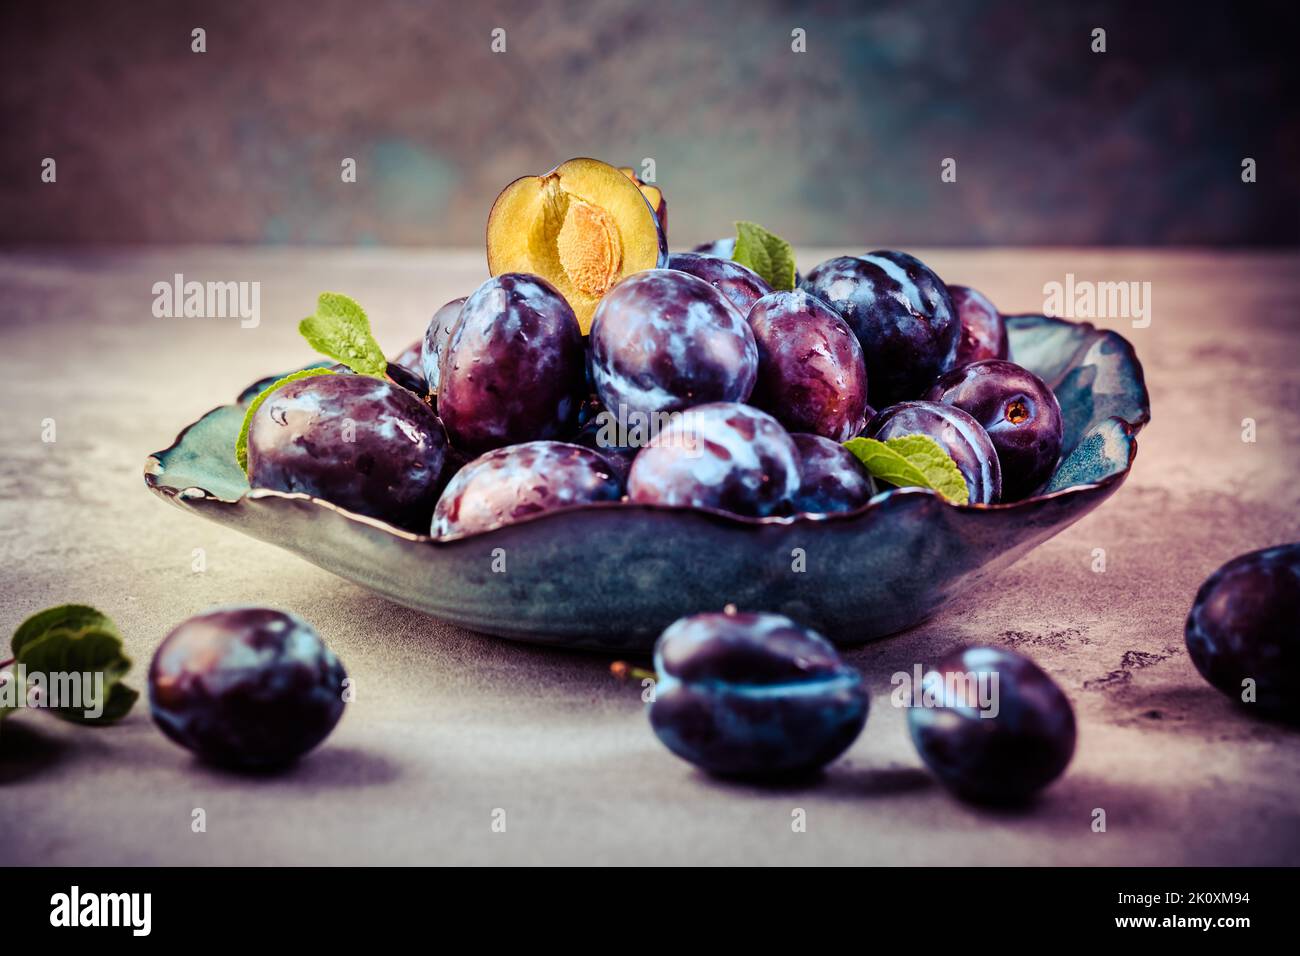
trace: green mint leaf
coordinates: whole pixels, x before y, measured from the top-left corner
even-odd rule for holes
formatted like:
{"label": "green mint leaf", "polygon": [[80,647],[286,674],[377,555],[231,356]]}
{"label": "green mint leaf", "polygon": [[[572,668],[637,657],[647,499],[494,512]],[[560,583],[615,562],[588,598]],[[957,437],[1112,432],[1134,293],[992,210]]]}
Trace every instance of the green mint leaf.
{"label": "green mint leaf", "polygon": [[121,638],[114,632],[99,630],[76,631],[54,630],[26,644],[23,652],[17,656],[16,663],[24,664],[29,672],[87,671],[104,673],[106,681],[114,682],[122,678],[129,669],[132,662],[123,654]]}
{"label": "green mint leaf", "polygon": [[85,712],[88,708],[61,708],[55,711],[56,715],[71,723],[94,726],[116,722],[126,716],[140,696],[139,692],[119,682],[109,685],[105,682],[105,691],[108,700],[103,704],[101,713],[96,717],[87,716]]}
{"label": "green mint leaf", "polygon": [[[95,609],[80,605],[67,605],[40,612],[21,624],[13,637],[15,667],[8,680],[14,684],[0,695],[0,718],[15,711],[19,701],[25,700],[34,674],[44,675],[47,705],[55,703],[52,695],[59,692],[58,706],[48,707],[59,717],[76,723],[97,724],[112,722],[126,715],[140,695],[120,683],[131,667],[131,660],[125,655],[121,637],[112,621]],[[17,665],[24,667],[26,681],[19,685]],[[85,712],[99,709],[96,705],[102,705],[102,712],[94,717]],[[103,696],[97,701],[86,696],[97,692]],[[91,683],[87,686],[83,675],[88,675]],[[63,694],[76,694],[72,700]]]}
{"label": "green mint leaf", "polygon": [[300,379],[320,375],[335,374],[330,368],[310,368],[297,371],[277,380],[265,388],[249,403],[236,441],[235,454],[237,462],[246,475],[248,471],[247,448],[252,419],[254,415],[268,396],[281,387],[289,383]]}
{"label": "green mint leaf", "polygon": [[366,313],[356,301],[345,295],[327,292],[319,295],[316,313],[300,322],[299,331],[315,350],[347,366],[359,374],[383,378],[387,369],[387,360],[372,334]]}
{"label": "green mint leaf", "polygon": [[737,237],[732,259],[754,271],[775,290],[794,290],[796,266],[793,249],[789,243],[754,223],[739,220],[736,224]]}
{"label": "green mint leaf", "polygon": [[54,630],[64,630],[76,632],[98,630],[116,634],[116,628],[107,616],[89,606],[70,604],[50,608],[29,617],[15,631],[11,643],[12,655],[18,658],[24,645]]}
{"label": "green mint leaf", "polygon": [[910,434],[889,439],[885,442],[861,437],[850,440],[843,445],[861,461],[873,477],[898,487],[920,487],[934,490],[951,503],[962,505],[969,503],[969,489],[955,462],[933,438],[923,434]]}

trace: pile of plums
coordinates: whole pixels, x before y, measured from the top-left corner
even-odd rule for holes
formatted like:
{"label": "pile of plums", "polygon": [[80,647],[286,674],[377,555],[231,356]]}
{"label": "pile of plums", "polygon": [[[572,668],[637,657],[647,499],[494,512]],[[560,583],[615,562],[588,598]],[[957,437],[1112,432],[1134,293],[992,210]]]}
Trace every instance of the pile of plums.
{"label": "pile of plums", "polygon": [[[866,723],[870,700],[864,680],[823,637],[780,614],[738,612],[729,606],[724,612],[685,616],[664,630],[655,647],[655,690],[648,713],[654,733],[676,755],[716,775],[765,778],[807,774],[835,760],[855,741]],[[154,720],[168,737],[211,763],[263,771],[287,765],[325,739],[343,714],[347,684],[344,668],[308,622],[290,613],[260,607],[227,607],[199,614],[178,625],[157,648],[149,673],[149,697]],[[895,702],[907,707],[907,724],[918,753],[943,786],[965,799],[987,803],[1019,802],[1033,795],[1064,773],[1075,749],[1076,723],[1071,703],[1055,682],[1028,658],[1003,648],[965,647],[952,652],[924,671],[919,686]],[[1266,715],[1292,721],[1300,715],[1300,544],[1288,544],[1240,555],[1213,572],[1198,591],[1186,624],[1187,648],[1196,668],[1217,689]],[[591,449],[536,441],[525,444],[520,463],[534,470],[582,471]],[[498,448],[479,475],[513,465]],[[606,473],[604,494],[617,494],[617,481]],[[602,492],[584,477],[579,483],[594,496]],[[464,488],[455,497],[472,498]]]}
{"label": "pile of plums", "polygon": [[[867,720],[868,694],[861,675],[841,660],[832,644],[783,615],[738,612],[730,606],[724,612],[696,614],[679,619],[662,633],[654,649],[655,686],[648,713],[654,733],[673,753],[713,774],[761,778],[817,771],[850,747]],[[906,707],[909,733],[922,760],[945,787],[966,800],[983,803],[1022,802],[1063,774],[1075,750],[1077,731],[1073,708],[1061,688],[1031,660],[1006,648],[966,647],[952,651],[922,673],[920,685],[894,702]],[[1247,710],[1292,724],[1300,718],[1300,542],[1250,552],[1233,558],[1208,577],[1197,593],[1186,622],[1186,643],[1192,662],[1208,682]]]}
{"label": "pile of plums", "polygon": [[887,251],[833,258],[813,268],[794,291],[774,291],[757,274],[723,255],[725,243],[667,257],[666,267],[640,270],[615,281],[593,308],[587,337],[569,303],[553,284],[536,274],[502,273],[436,311],[423,339],[396,357],[386,379],[346,374],[301,379],[273,392],[251,420],[248,460],[251,485],[313,495],[412,531],[443,536],[476,532],[561,506],[619,500],[720,510],[753,517],[854,510],[879,490],[860,462],[841,445],[850,438],[928,434],[951,455],[966,481],[971,504],[1013,501],[1032,495],[1049,481],[1061,456],[1062,418],[1056,398],[1041,378],[1009,361],[1004,317],[975,290],[946,284],[910,254]]}
{"label": "pile of plums", "polygon": [[[730,607],[725,612],[697,614],[680,619],[663,632],[655,648],[655,688],[648,715],[655,734],[673,753],[715,775],[757,778],[782,777],[813,772],[843,754],[865,726],[870,700],[861,674],[844,663],[828,640],[784,616],[764,613],[738,613]],[[944,786],[962,798],[981,803],[1015,803],[1033,796],[1063,773],[1075,750],[1076,730],[1073,708],[1057,684],[1028,658],[1004,649],[971,646],[953,652],[924,672],[923,685],[906,700],[908,728],[921,758]]]}

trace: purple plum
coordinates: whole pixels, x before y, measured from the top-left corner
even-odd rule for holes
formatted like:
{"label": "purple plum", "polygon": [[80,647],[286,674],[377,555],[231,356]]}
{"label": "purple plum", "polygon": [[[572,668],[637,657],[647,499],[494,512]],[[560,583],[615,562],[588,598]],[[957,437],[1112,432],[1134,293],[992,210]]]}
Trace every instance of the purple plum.
{"label": "purple plum", "polygon": [[424,338],[417,344],[419,349],[418,366],[422,371],[431,392],[436,394],[439,388],[440,378],[439,366],[442,353],[445,349],[455,323],[468,297],[461,297],[447,302],[435,312],[427,328]]}
{"label": "purple plum", "polygon": [[842,442],[860,433],[866,420],[867,376],[860,344],[844,320],[822,301],[801,290],[772,293],[758,300],[748,315],[759,353],[759,368],[751,403],[775,416],[788,430],[818,434]]}
{"label": "purple plum", "polygon": [[679,271],[658,269],[639,272],[621,280],[604,296],[593,317],[590,336],[592,376],[602,403],[615,414],[668,412],[714,401],[742,402],[750,398],[759,362],[753,334],[745,319],[726,297],[700,278]]}
{"label": "purple plum", "polygon": [[948,288],[961,325],[961,336],[957,352],[956,365],[960,366],[987,359],[1007,359],[1009,355],[1009,345],[1005,319],[989,299],[981,293],[969,287],[949,284]]}
{"label": "purple plum", "polygon": [[798,453],[789,435],[774,418],[755,408],[741,404],[722,402],[694,407],[674,418],[635,458],[628,479],[629,499],[635,502],[717,509],[743,515],[763,517],[787,510],[799,486]]}
{"label": "purple plum", "polygon": [[648,716],[655,734],[673,753],[711,773],[727,776],[776,777],[813,772],[841,755],[859,735],[868,715],[869,695],[859,672],[843,663],[834,647],[821,636],[780,615],[765,613],[703,613],[679,619],[661,634],[655,649],[656,685]]}
{"label": "purple plum", "polygon": [[743,315],[748,315],[750,308],[762,297],[772,292],[771,286],[750,269],[728,258],[694,253],[677,253],[670,256],[667,268],[688,273],[704,280],[724,294]]}
{"label": "purple plum", "polygon": [[248,440],[248,476],[251,487],[303,493],[322,498],[350,511],[380,519],[409,530],[424,530],[430,518],[446,456],[446,441],[441,424],[431,409],[412,393],[388,381],[355,374],[323,374],[293,381],[272,392],[252,417]]}
{"label": "purple plum", "polygon": [[701,244],[689,251],[695,254],[712,256],[725,259],[731,259],[735,251],[736,238],[732,236]]}
{"label": "purple plum", "polygon": [[414,380],[419,382],[421,386],[420,391],[422,395],[428,392],[427,381],[422,365],[423,338],[410,344],[390,362],[390,366],[397,366],[410,374]]}
{"label": "purple plum", "polygon": [[1242,554],[1223,565],[1207,579],[1198,591],[1185,627],[1186,644],[1195,667],[1211,685],[1235,700],[1247,700],[1247,686],[1253,688],[1254,706],[1271,715],[1294,720],[1300,718],[1300,542]]}
{"label": "purple plum", "polygon": [[310,624],[292,613],[257,607],[221,608],[189,618],[171,631],[160,644],[150,666],[148,681],[150,705],[154,721],[168,738],[212,763],[244,769],[268,769],[287,765],[322,742],[338,723],[345,707],[345,668]]}
{"label": "purple plum", "polygon": [[1033,494],[1051,478],[1060,457],[1063,438],[1063,420],[1058,400],[1042,380],[1021,366],[1002,360],[983,360],[953,370],[936,381],[925,397],[929,401],[952,405],[968,413],[983,426],[997,451],[1002,473],[1002,501],[1016,501]]}
{"label": "purple plum", "polygon": [[863,256],[840,256],[817,265],[802,282],[800,287],[826,302],[843,317],[860,341],[867,367],[870,403],[877,408],[916,398],[940,375],[953,367],[962,328],[946,286],[932,270],[910,255],[893,251],[879,251]]}
{"label": "purple plum", "polygon": [[507,273],[488,279],[466,301],[439,356],[438,409],[453,445],[472,454],[520,442],[555,438],[574,431],[580,404],[585,398],[584,344],[578,321],[562,295],[551,284],[534,275]]}
{"label": "purple plum", "polygon": [[866,503],[876,492],[873,480],[861,462],[841,444],[818,435],[794,432],[791,436],[799,455],[800,484],[792,504],[792,510],[797,513],[826,513],[852,511]]}
{"label": "purple plum", "polygon": [[978,421],[958,407],[932,402],[903,402],[881,411],[867,425],[864,435],[882,441],[910,434],[923,434],[935,440],[953,459],[966,482],[970,504],[987,504],[997,502],[1001,494],[1001,470],[997,451],[988,435]]}
{"label": "purple plum", "polygon": [[535,514],[577,504],[618,500],[623,494],[623,483],[605,458],[586,447],[554,441],[536,441],[495,449],[464,465],[448,484],[436,506],[430,532],[434,536],[468,534],[507,524]]}
{"label": "purple plum", "polygon": [[967,800],[982,803],[1022,803],[1062,774],[1072,758],[1076,741],[1076,721],[1069,700],[1052,679],[1025,656],[1002,648],[972,647],[950,653],[922,677],[921,700],[908,708],[907,718],[912,739],[923,760],[944,786]]}

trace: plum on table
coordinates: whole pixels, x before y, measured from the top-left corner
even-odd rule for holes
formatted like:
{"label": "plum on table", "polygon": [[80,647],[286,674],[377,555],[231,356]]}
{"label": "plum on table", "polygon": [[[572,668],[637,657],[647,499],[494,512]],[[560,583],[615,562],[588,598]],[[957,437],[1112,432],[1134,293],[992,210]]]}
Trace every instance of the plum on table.
{"label": "plum on table", "polygon": [[648,715],[655,734],[673,753],[713,774],[743,776],[777,776],[815,771],[843,753],[859,735],[866,720],[870,697],[859,673],[843,663],[833,646],[818,634],[781,615],[762,613],[703,613],[681,618],[663,632],[655,647],[656,687]]}
{"label": "plum on table", "polygon": [[154,720],[166,736],[209,762],[241,768],[272,768],[290,763],[320,744],[334,728],[344,711],[345,669],[311,625],[295,614],[261,607],[221,608],[189,618],[171,631],[158,647],[149,669],[149,698]]}
{"label": "plum on table", "polygon": [[1300,543],[1293,543],[1242,554],[1217,569],[1199,588],[1185,626],[1185,644],[1198,671],[1213,686],[1235,700],[1242,701],[1253,695],[1253,704],[1270,715],[1294,719],[1300,718]]}
{"label": "plum on table", "polygon": [[1062,774],[1072,758],[1076,740],[1076,723],[1071,703],[1055,682],[1029,659],[1009,650],[972,646],[947,655],[923,676],[920,702],[908,707],[907,716],[911,736],[922,759],[945,787],[971,802],[1014,803],[1026,800]]}

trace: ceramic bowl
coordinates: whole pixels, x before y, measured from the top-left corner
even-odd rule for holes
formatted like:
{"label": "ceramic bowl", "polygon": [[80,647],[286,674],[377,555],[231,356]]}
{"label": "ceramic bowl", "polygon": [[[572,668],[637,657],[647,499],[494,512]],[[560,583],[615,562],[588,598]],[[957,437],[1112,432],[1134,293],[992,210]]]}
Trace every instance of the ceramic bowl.
{"label": "ceramic bowl", "polygon": [[[153,492],[182,508],[268,542],[399,603],[474,630],[523,641],[620,653],[648,651],[665,626],[684,614],[725,607],[782,612],[845,645],[859,644],[912,627],[970,588],[976,588],[1116,493],[1136,455],[1135,433],[1149,420],[1149,400],[1140,365],[1126,339],[1090,325],[1025,314],[1008,318],[1012,359],[1042,376],[1060,400],[1065,422],[1064,451],[1059,468],[1041,496],[1009,504],[953,506],[926,489],[886,490],[856,512],[756,519],[721,512],[618,503],[582,505],[543,514],[485,532],[442,540],[410,533],[307,495],[250,488],[232,453],[247,401],[274,376],[255,383],[235,402],[215,409],[184,429],[170,447],[147,458],[144,481]],[[293,594],[280,602],[292,608]]]}

